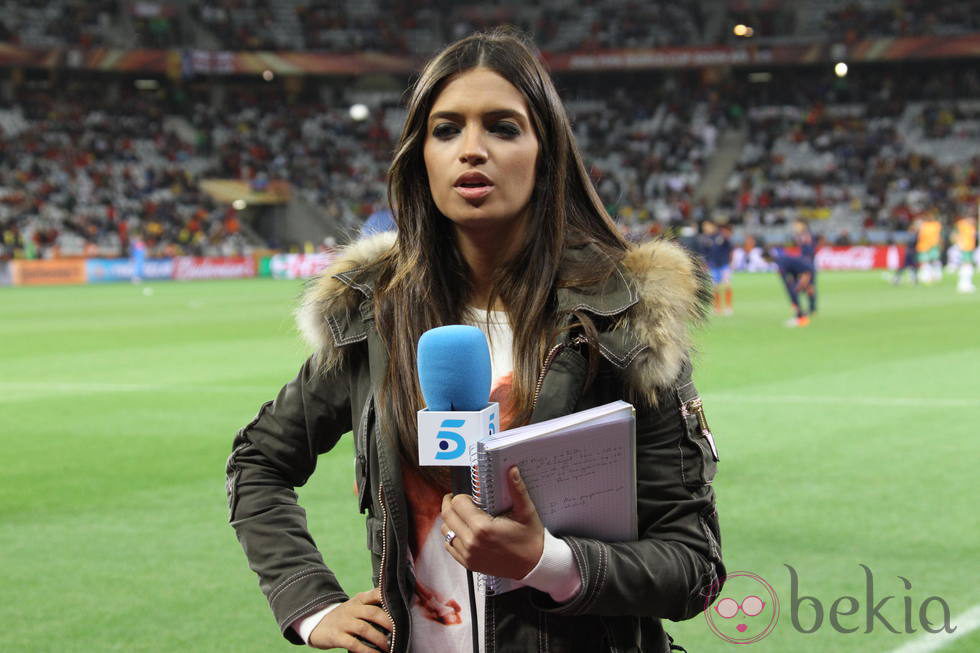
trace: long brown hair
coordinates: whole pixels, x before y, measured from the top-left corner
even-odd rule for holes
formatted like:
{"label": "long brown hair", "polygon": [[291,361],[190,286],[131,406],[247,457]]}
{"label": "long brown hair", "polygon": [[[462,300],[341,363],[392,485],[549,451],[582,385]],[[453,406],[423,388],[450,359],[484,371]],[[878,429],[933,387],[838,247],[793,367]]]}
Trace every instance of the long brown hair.
{"label": "long brown hair", "polygon": [[[554,289],[610,275],[627,246],[603,206],[589,178],[557,90],[528,41],[508,27],[485,33],[477,33],[447,46],[430,61],[412,86],[404,125],[389,172],[388,197],[398,227],[397,246],[381,260],[375,311],[378,331],[388,350],[389,361],[378,404],[383,423],[396,434],[404,461],[417,465],[416,411],[423,405],[416,370],[416,346],[421,333],[434,327],[461,322],[471,290],[467,267],[456,246],[452,224],[437,208],[430,192],[423,152],[429,113],[441,89],[456,75],[480,66],[495,71],[516,87],[525,97],[540,149],[527,226],[527,243],[494,273],[487,308],[493,307],[498,297],[506,307],[513,330],[513,396],[515,424],[525,423],[531,416],[537,377],[548,349],[561,328],[554,302]],[[602,253],[578,270],[561,261],[568,246],[593,242]],[[447,484],[446,471],[428,467],[419,469],[428,480],[444,488]],[[578,323],[588,335],[595,329],[586,316],[576,314]]]}

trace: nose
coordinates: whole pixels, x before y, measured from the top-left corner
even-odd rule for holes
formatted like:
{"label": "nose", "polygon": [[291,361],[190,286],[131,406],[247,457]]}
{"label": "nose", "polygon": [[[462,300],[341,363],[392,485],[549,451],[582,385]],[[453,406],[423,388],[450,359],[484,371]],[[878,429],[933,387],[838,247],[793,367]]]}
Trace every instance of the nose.
{"label": "nose", "polygon": [[472,127],[464,130],[463,136],[460,140],[461,147],[460,154],[460,162],[471,165],[475,165],[481,163],[486,162],[488,155],[480,128]]}

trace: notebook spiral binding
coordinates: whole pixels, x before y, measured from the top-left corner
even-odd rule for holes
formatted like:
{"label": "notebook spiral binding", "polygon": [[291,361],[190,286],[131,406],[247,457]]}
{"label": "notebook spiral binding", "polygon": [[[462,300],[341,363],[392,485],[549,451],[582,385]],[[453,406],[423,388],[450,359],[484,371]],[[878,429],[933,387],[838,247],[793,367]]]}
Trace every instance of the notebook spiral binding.
{"label": "notebook spiral binding", "polygon": [[[495,505],[493,485],[489,483],[483,484],[481,480],[479,470],[488,468],[488,455],[484,452],[480,452],[475,444],[470,451],[470,469],[472,495],[476,503],[484,510],[489,512],[490,507]],[[499,581],[496,577],[477,572],[476,579],[478,590],[486,595],[493,595],[498,587]]]}

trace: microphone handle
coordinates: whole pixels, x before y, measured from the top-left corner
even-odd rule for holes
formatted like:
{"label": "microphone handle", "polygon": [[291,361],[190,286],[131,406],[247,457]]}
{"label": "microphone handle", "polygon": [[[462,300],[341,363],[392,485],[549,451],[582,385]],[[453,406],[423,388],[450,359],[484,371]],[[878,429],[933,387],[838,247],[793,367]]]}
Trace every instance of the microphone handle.
{"label": "microphone handle", "polygon": [[[468,595],[471,619],[471,644],[473,653],[479,653],[479,626],[477,618],[477,601],[473,571],[467,570],[467,577]],[[470,466],[453,466],[452,471],[452,486],[454,494],[472,494]]]}
{"label": "microphone handle", "polygon": [[452,468],[452,488],[453,494],[472,494],[471,475],[470,467],[466,466],[456,466]]}

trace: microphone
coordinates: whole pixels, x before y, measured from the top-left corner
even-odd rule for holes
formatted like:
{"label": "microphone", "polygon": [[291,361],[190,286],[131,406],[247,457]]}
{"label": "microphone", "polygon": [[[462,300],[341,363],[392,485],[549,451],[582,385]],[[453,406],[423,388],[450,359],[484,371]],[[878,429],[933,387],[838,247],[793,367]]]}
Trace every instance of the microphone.
{"label": "microphone", "polygon": [[[477,327],[463,325],[451,325],[432,329],[422,334],[417,347],[417,365],[419,380],[426,407],[418,412],[418,437],[419,465],[452,466],[453,493],[472,494],[471,461],[475,460],[477,441],[496,432],[499,424],[499,405],[489,402],[492,377],[490,353],[486,338]],[[471,622],[472,653],[479,652],[479,631],[474,574],[467,569],[467,581]]]}
{"label": "microphone", "polygon": [[420,466],[433,465],[458,467],[453,472],[454,491],[458,493],[471,493],[469,468],[475,456],[476,444],[482,438],[497,431],[499,423],[499,405],[489,402],[491,380],[491,360],[486,337],[477,327],[463,325],[450,325],[426,331],[419,340],[417,352],[417,364],[419,380],[426,407],[418,412],[418,445]]}

